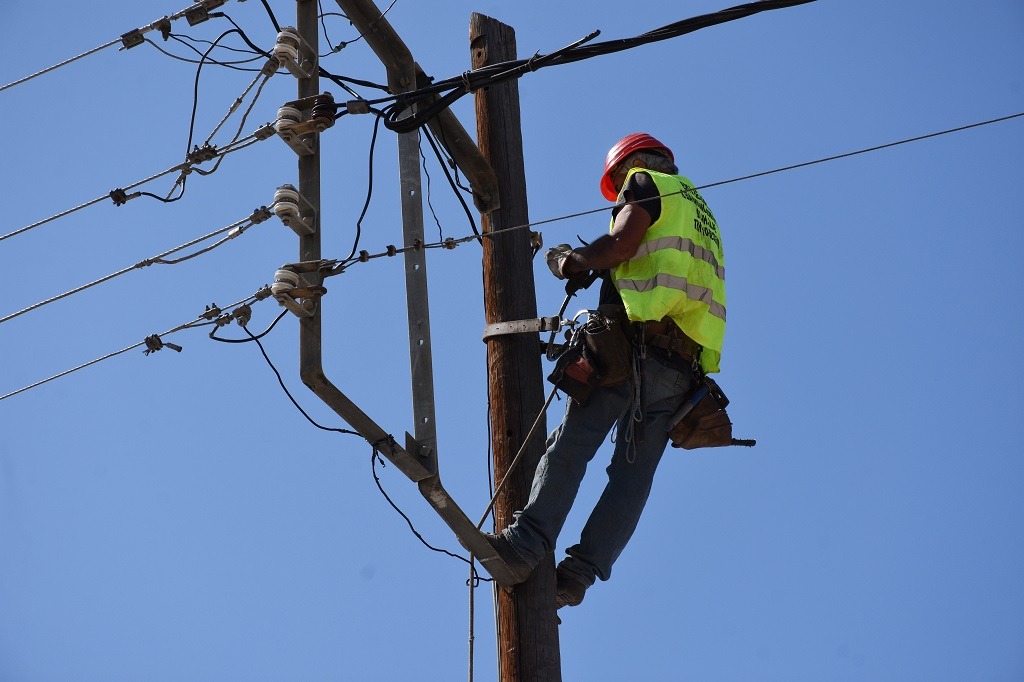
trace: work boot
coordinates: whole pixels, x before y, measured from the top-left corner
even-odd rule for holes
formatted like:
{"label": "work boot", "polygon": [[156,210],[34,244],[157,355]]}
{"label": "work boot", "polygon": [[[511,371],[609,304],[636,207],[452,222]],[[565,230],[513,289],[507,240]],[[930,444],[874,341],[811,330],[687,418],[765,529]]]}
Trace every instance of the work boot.
{"label": "work boot", "polygon": [[583,601],[588,586],[580,580],[571,574],[559,568],[556,572],[557,583],[556,588],[556,609],[560,609],[564,606],[577,606]]}
{"label": "work boot", "polygon": [[518,584],[527,580],[532,572],[533,566],[523,559],[508,540],[501,534],[493,534],[484,532],[483,536],[494,549],[501,559],[506,565],[515,580],[514,584]]}

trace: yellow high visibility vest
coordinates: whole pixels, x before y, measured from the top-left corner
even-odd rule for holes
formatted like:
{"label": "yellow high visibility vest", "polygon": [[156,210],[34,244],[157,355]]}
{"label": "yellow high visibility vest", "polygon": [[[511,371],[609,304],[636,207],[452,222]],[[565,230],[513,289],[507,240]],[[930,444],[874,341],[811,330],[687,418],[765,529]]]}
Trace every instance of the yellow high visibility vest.
{"label": "yellow high visibility vest", "polygon": [[669,316],[684,333],[703,347],[699,363],[705,373],[718,372],[725,331],[726,314],[725,281],[725,266],[721,235],[714,217],[700,195],[687,178],[643,169],[632,169],[626,178],[641,170],[653,179],[661,196],[661,216],[650,225],[636,254],[613,270],[613,279],[631,321],[657,321]]}

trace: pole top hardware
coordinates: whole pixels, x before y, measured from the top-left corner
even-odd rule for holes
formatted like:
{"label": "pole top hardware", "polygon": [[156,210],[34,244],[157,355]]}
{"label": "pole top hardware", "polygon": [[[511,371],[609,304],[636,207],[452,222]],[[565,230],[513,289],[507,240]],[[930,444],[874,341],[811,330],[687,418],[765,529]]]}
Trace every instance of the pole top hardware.
{"label": "pole top hardware", "polygon": [[272,52],[281,67],[285,68],[295,77],[301,79],[311,78],[316,73],[318,56],[316,52],[294,27],[285,26],[278,34],[277,41]]}
{"label": "pole top hardware", "polygon": [[298,191],[292,184],[286,184],[277,188],[274,198],[274,212],[286,226],[290,228],[299,236],[307,236],[315,234],[317,227],[317,213],[313,205],[304,197]]}

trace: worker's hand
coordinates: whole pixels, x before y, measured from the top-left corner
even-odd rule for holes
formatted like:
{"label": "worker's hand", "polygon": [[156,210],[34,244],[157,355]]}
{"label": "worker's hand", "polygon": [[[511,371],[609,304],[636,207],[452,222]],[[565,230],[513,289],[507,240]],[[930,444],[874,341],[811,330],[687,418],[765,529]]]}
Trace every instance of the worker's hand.
{"label": "worker's hand", "polygon": [[570,244],[559,244],[561,245],[548,249],[546,253],[546,262],[553,275],[559,279],[566,279],[567,275],[563,270],[565,262],[569,255],[573,250]]}

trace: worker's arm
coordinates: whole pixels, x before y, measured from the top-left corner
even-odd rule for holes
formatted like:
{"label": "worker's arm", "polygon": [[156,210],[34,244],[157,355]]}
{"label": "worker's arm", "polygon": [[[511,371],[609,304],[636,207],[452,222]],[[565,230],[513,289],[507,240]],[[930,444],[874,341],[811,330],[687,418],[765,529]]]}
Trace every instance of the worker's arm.
{"label": "worker's arm", "polygon": [[626,204],[617,213],[613,227],[609,234],[601,236],[589,245],[575,249],[568,254],[562,269],[564,275],[571,278],[591,270],[599,270],[610,269],[632,258],[636,253],[651,222],[651,216],[642,206],[635,204]]}

